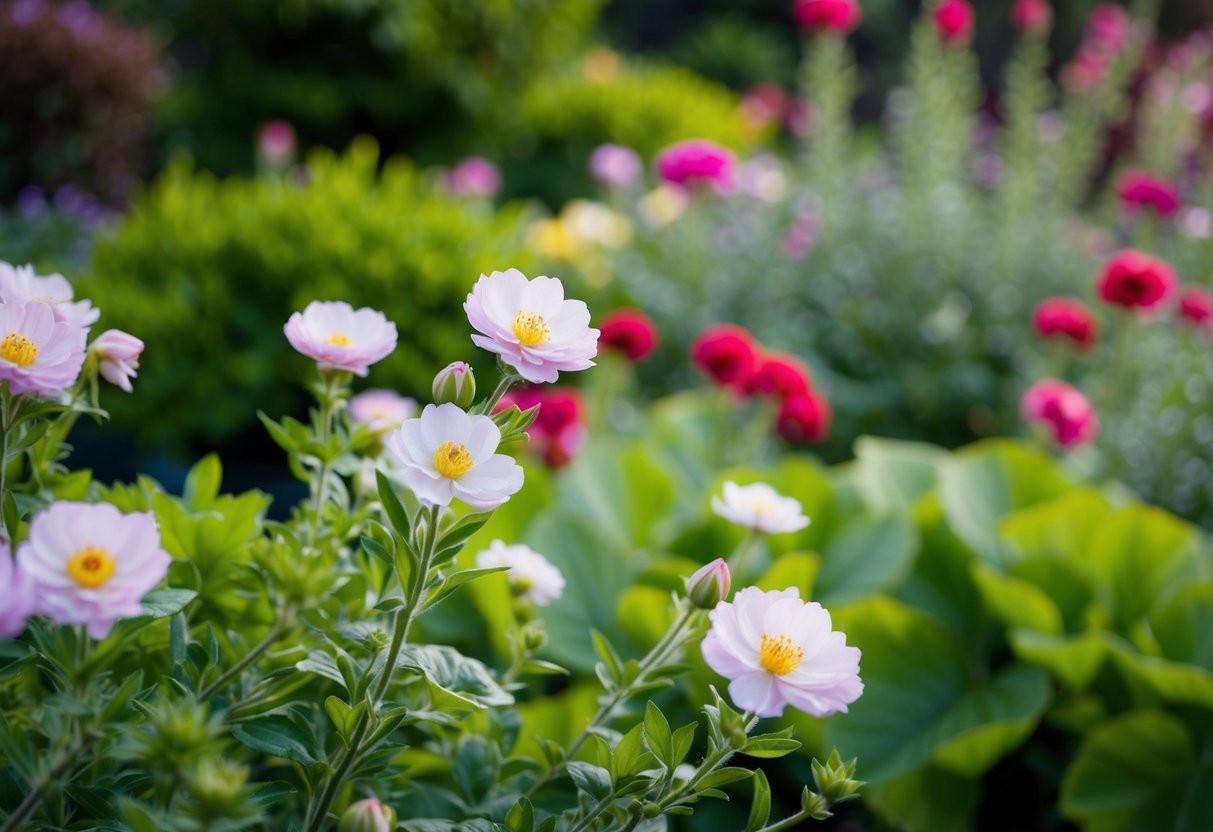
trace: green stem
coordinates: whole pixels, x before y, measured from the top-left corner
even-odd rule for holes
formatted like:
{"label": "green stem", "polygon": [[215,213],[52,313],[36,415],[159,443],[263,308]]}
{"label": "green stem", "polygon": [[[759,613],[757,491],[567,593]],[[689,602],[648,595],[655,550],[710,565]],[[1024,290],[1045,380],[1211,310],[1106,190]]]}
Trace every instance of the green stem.
{"label": "green stem", "polygon": [[613,789],[610,794],[600,800],[591,810],[588,814],[569,830],[569,832],[580,832],[590,827],[594,821],[610,807],[618,798]]}
{"label": "green stem", "polygon": [[363,710],[349,740],[349,744],[316,803],[309,812],[307,832],[318,832],[322,827],[337,791],[359,753],[370,723],[370,712],[377,708],[388,688],[401,651],[418,611],[437,543],[441,507],[436,505],[430,508],[429,527],[425,549],[420,560],[417,578],[410,587],[406,605],[396,612],[392,640],[379,676],[372,687],[372,707]]}
{"label": "green stem", "polygon": [[25,818],[38,806],[47,787],[61,778],[80,757],[90,744],[91,737],[83,735],[64,750],[51,768],[33,784],[29,792],[0,829],[0,832],[13,832],[18,829]]}
{"label": "green stem", "polygon": [[501,378],[491,395],[481,405],[474,409],[475,413],[486,415],[491,415],[493,410],[513,385],[518,381],[520,377],[509,371],[503,368]]}
{"label": "green stem", "polygon": [[319,430],[319,442],[322,456],[315,487],[313,507],[309,532],[309,548],[314,548],[317,540],[325,496],[328,492],[328,480],[331,470],[331,461],[328,457],[327,446],[331,434],[336,413],[336,383],[332,375],[326,375],[325,380],[324,398],[321,404],[321,416]]}
{"label": "green stem", "polygon": [[745,569],[748,565],[749,560],[761,537],[761,533],[756,529],[750,529],[738,548],[728,560],[729,571],[737,579],[743,579],[746,575]]}
{"label": "green stem", "polygon": [[803,821],[813,819],[813,814],[807,810],[803,809],[797,813],[774,824],[764,826],[757,832],[779,832],[792,828]]}
{"label": "green stem", "polygon": [[264,638],[234,665],[198,694],[199,700],[206,700],[221,690],[230,682],[262,656],[275,643],[279,640],[285,631],[293,623],[294,609],[292,605],[288,604]]}

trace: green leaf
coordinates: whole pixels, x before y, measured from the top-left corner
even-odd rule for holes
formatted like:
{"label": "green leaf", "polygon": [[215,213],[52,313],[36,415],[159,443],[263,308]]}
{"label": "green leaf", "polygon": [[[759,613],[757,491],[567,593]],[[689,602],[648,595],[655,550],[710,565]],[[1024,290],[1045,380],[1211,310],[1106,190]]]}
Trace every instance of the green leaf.
{"label": "green leaf", "polygon": [[708,790],[751,778],[755,772],[751,769],[740,767],[723,767],[711,772],[696,784],[696,790],[702,793]]}
{"label": "green leaf", "polygon": [[183,493],[183,500],[192,512],[208,509],[218,495],[222,476],[222,468],[218,455],[212,452],[195,464],[186,477]]}
{"label": "green leaf", "polygon": [[140,603],[141,611],[138,618],[154,620],[171,616],[180,612],[192,601],[197,597],[198,593],[191,589],[165,589],[155,590],[144,596]]}
{"label": "green leaf", "polygon": [[677,766],[685,759],[693,744],[698,725],[694,723],[690,723],[675,730],[672,738],[673,750],[672,765]]}
{"label": "green leaf", "polygon": [[596,801],[600,801],[612,792],[612,782],[609,772],[604,768],[580,761],[572,761],[567,765],[568,773],[578,789],[589,795]]}
{"label": "green leaf", "polygon": [[447,528],[441,531],[434,553],[434,564],[439,565],[457,554],[471,537],[485,525],[491,516],[491,512],[487,513],[470,514],[460,518]]}
{"label": "green leaf", "polygon": [[617,615],[621,626],[635,645],[642,650],[647,651],[658,643],[669,628],[673,619],[673,612],[670,594],[666,591],[647,586],[639,585],[628,588],[619,599]]}
{"label": "green leaf", "polygon": [[441,583],[433,587],[428,591],[420,609],[423,611],[436,605],[465,584],[487,575],[507,571],[509,566],[492,567],[462,570],[446,576]]}
{"label": "green leaf", "polygon": [[1015,629],[1007,635],[1015,653],[1022,661],[1047,669],[1067,687],[1076,691],[1084,690],[1095,678],[1107,654],[1107,646],[1102,636],[1096,633],[1089,633],[1073,636],[1052,635],[1036,631]]}
{"label": "green leaf", "polygon": [[286,715],[267,715],[233,726],[230,731],[236,739],[250,749],[269,756],[285,758],[306,764],[317,762],[312,751],[315,742],[311,734]]}
{"label": "green leaf", "polygon": [[756,770],[754,774],[751,808],[745,828],[745,832],[755,832],[765,826],[769,818],[771,805],[771,796],[770,787],[765,773],[761,770]]}
{"label": "green leaf", "polygon": [[1017,627],[1052,634],[1061,634],[1063,626],[1062,617],[1056,605],[1044,592],[1030,583],[1001,573],[981,564],[973,564],[973,577],[988,610],[1008,628]]}
{"label": "green leaf", "polygon": [[763,590],[782,590],[794,586],[799,592],[802,599],[814,598],[814,584],[820,569],[820,557],[810,553],[793,552],[779,557],[754,585]]}
{"label": "green leaf", "polygon": [[981,795],[981,784],[979,780],[963,777],[933,766],[926,766],[883,783],[865,787],[863,795],[866,802],[891,825],[912,832],[970,832],[975,828],[973,816]]}
{"label": "green leaf", "polygon": [[534,832],[535,824],[535,818],[533,806],[526,796],[522,796],[511,808],[505,817],[505,825],[508,832]]}
{"label": "green leaf", "polygon": [[874,519],[857,518],[847,525],[830,543],[826,549],[816,581],[815,598],[825,605],[837,605],[879,593],[900,585],[911,571],[919,543],[917,535],[908,519],[898,513]]}
{"label": "green leaf", "polygon": [[777,758],[782,757],[797,750],[801,747],[801,743],[795,739],[773,738],[760,738],[749,739],[740,751],[744,754],[756,758]]}
{"label": "green leaf", "polygon": [[652,756],[645,751],[643,733],[643,723],[638,723],[621,737],[614,749],[611,759],[610,770],[613,782],[617,783],[631,775],[642,770],[652,763]]}
{"label": "green leaf", "polygon": [[405,507],[397,495],[393,483],[380,470],[376,469],[376,480],[379,499],[391,527],[402,540],[409,540],[412,525],[412,521]]}
{"label": "green leaf", "polygon": [[659,708],[651,700],[646,703],[645,717],[643,723],[644,739],[649,749],[659,761],[669,769],[673,769],[676,764],[674,760],[674,750],[672,734],[668,721]]}
{"label": "green leaf", "polygon": [[933,445],[863,436],[856,440],[855,447],[856,461],[853,474],[854,481],[868,506],[879,513],[911,510],[918,501],[936,486],[937,468],[947,454]]}
{"label": "green leaf", "polygon": [[443,645],[408,645],[401,652],[398,666],[414,668],[423,674],[430,685],[448,693],[460,700],[478,708],[512,705],[514,698],[500,686],[482,662],[462,655],[454,648]]}

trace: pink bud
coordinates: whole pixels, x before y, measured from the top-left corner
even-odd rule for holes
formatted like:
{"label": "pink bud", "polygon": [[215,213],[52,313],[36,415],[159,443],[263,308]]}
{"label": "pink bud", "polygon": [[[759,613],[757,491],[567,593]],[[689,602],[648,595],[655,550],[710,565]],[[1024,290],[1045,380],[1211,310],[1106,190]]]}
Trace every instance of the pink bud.
{"label": "pink bud", "polygon": [[139,339],[123,331],[112,329],[104,332],[94,340],[90,349],[100,359],[99,372],[105,380],[129,393],[133,390],[130,379],[137,377],[140,356],[144,348],[144,343]]}
{"label": "pink bud", "polygon": [[722,601],[727,600],[731,584],[731,577],[729,569],[724,559],[718,558],[699,569],[688,578],[686,584],[688,598],[695,607],[708,610],[713,609]]}

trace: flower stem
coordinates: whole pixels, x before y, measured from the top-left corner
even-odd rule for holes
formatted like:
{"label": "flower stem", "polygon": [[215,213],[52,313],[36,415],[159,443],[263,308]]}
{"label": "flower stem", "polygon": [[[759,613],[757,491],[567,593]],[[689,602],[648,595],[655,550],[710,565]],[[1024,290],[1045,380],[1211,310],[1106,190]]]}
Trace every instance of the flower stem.
{"label": "flower stem", "polygon": [[332,375],[326,375],[323,397],[321,401],[321,414],[318,439],[321,446],[321,462],[316,481],[313,507],[309,532],[309,548],[314,548],[317,540],[325,498],[328,492],[328,480],[332,469],[326,446],[331,435],[336,414],[337,390],[337,383]]}
{"label": "flower stem", "polygon": [[294,607],[288,604],[264,638],[234,665],[198,694],[199,700],[206,700],[221,690],[248,667],[258,660],[270,647],[280,639],[286,629],[293,623],[294,613]]}
{"label": "flower stem", "polygon": [[761,537],[761,533],[756,529],[750,529],[738,548],[730,557],[728,561],[729,570],[735,576],[743,579],[746,575],[746,567]]}
{"label": "flower stem", "polygon": [[10,539],[11,530],[7,529],[4,507],[7,494],[7,472],[9,460],[9,438],[17,415],[24,400],[21,396],[12,396],[5,385],[0,391],[0,539]]}
{"label": "flower stem", "polygon": [[13,832],[18,829],[26,817],[38,806],[47,787],[60,778],[80,757],[90,744],[92,738],[83,734],[76,741],[65,748],[52,767],[35,782],[23,800],[0,828],[0,832]]}
{"label": "flower stem", "polygon": [[488,398],[474,411],[480,414],[487,415],[492,415],[493,410],[513,385],[519,380],[518,376],[507,370],[503,369],[501,378],[496,387]]}
{"label": "flower stem", "polygon": [[813,819],[813,814],[807,810],[803,809],[797,813],[771,825],[764,826],[757,832],[780,832],[791,828],[803,821]]}

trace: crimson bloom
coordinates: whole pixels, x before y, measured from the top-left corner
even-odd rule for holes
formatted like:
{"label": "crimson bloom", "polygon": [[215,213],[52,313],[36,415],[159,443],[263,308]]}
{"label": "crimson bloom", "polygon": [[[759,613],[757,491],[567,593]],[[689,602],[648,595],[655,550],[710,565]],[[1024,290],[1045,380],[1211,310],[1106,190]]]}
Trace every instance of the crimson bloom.
{"label": "crimson bloom", "polygon": [[707,374],[717,385],[743,388],[754,370],[758,349],[751,334],[745,328],[730,324],[722,324],[708,327],[692,343],[691,356],[693,363]]}
{"label": "crimson bloom", "polygon": [[790,397],[782,403],[776,421],[777,432],[783,439],[793,444],[821,443],[828,436],[832,420],[832,410],[827,399],[815,391],[810,390],[804,393]]}
{"label": "crimson bloom", "polygon": [[809,31],[827,31],[848,34],[857,28],[862,18],[862,11],[858,0],[796,0],[793,6],[793,13],[800,26]]}
{"label": "crimson bloom", "polygon": [[1169,218],[1176,214],[1181,206],[1178,189],[1173,183],[1140,170],[1129,170],[1124,173],[1119,181],[1118,194],[1121,203],[1126,212],[1132,214],[1141,209],[1148,209],[1160,218]]}
{"label": "crimson bloom", "polygon": [[1024,33],[1033,33],[1045,30],[1049,27],[1052,21],[1052,10],[1047,0],[1016,0],[1011,10],[1012,23],[1017,30]]}
{"label": "crimson bloom", "polygon": [[1033,315],[1033,324],[1038,333],[1044,338],[1064,338],[1072,341],[1083,350],[1090,348],[1098,339],[1098,323],[1093,312],[1086,306],[1080,302],[1071,298],[1060,297],[1043,300],[1036,308]]}
{"label": "crimson bloom", "polygon": [[734,154],[729,150],[707,139],[693,139],[672,145],[659,153],[656,164],[659,175],[667,182],[687,187],[711,186],[719,191],[731,190],[736,162]]}
{"label": "crimson bloom", "polygon": [[933,18],[936,29],[943,41],[952,44],[961,44],[968,43],[972,36],[974,14],[971,5],[964,0],[944,0],[934,11]]}
{"label": "crimson bloom", "polygon": [[1088,399],[1079,390],[1064,382],[1053,379],[1046,379],[1037,383],[1026,391],[1021,401],[1021,411],[1025,420],[1044,427],[1061,447],[1069,449],[1093,441],[1098,433],[1098,419]]}
{"label": "crimson bloom", "polygon": [[1208,326],[1213,320],[1213,295],[1202,289],[1193,287],[1185,291],[1179,300],[1179,311],[1182,318],[1199,327]]}
{"label": "crimson bloom", "polygon": [[1178,282],[1173,269],[1164,261],[1139,251],[1130,249],[1117,253],[1105,265],[1097,284],[1098,293],[1105,302],[1128,309],[1154,310],[1169,300],[1176,290]]}
{"label": "crimson bloom", "polygon": [[751,376],[747,381],[747,391],[755,395],[765,395],[774,396],[783,401],[789,398],[807,393],[811,384],[811,375],[807,367],[797,358],[788,354],[772,352],[761,356]]}
{"label": "crimson bloom", "polygon": [[658,332],[655,324],[649,316],[639,309],[626,308],[616,310],[608,315],[600,324],[599,349],[620,352],[633,362],[639,362],[646,358],[655,350],[658,343]]}
{"label": "crimson bloom", "polygon": [[537,417],[526,430],[532,446],[550,468],[559,468],[567,465],[586,442],[588,433],[585,423],[585,407],[583,398],[577,389],[570,387],[534,385],[513,390],[501,399],[493,412],[497,412],[515,406],[524,411],[539,405]]}

